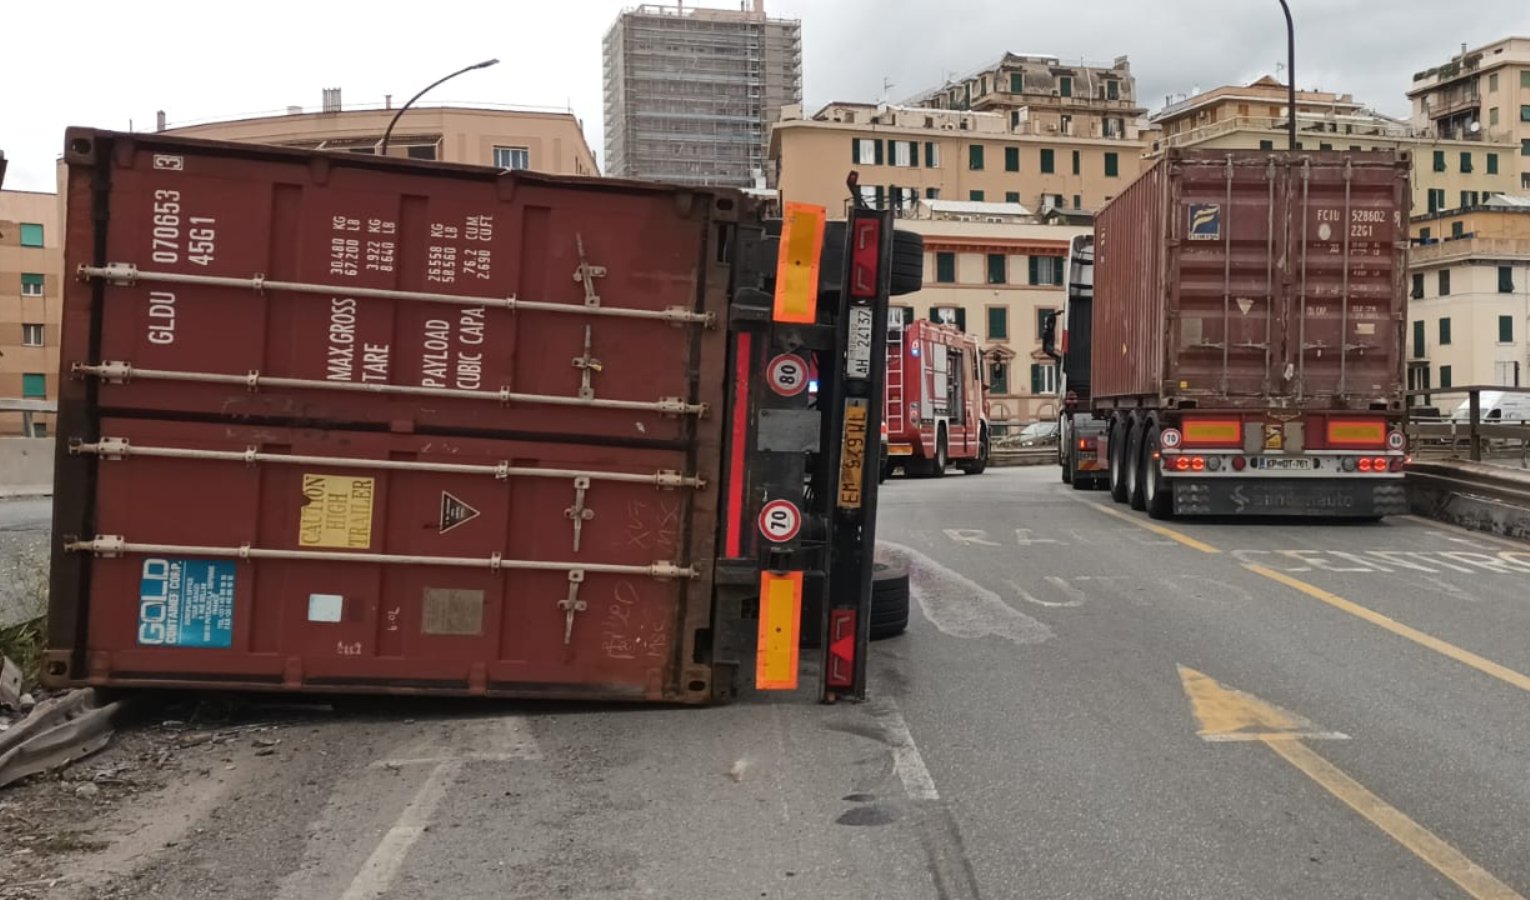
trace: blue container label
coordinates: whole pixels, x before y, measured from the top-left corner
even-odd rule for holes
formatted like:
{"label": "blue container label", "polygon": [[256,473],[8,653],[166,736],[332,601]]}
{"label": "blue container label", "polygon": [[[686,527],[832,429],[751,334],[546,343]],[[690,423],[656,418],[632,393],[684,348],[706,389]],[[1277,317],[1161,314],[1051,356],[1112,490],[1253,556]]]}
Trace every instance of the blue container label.
{"label": "blue container label", "polygon": [[202,648],[229,648],[232,643],[232,622],[234,606],[236,563],[228,561],[164,558],[144,559],[141,572],[138,623],[138,641],[139,645]]}

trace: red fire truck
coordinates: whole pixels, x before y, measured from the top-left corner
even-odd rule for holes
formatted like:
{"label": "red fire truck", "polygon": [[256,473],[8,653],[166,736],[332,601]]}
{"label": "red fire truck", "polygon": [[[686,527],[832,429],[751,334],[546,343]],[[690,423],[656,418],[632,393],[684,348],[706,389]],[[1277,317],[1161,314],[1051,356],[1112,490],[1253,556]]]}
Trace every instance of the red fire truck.
{"label": "red fire truck", "polygon": [[901,325],[893,319],[888,328],[885,417],[889,453],[884,474],[901,467],[906,475],[941,477],[951,463],[966,474],[980,474],[985,470],[991,450],[987,395],[980,349],[975,338],[952,326],[922,319]]}

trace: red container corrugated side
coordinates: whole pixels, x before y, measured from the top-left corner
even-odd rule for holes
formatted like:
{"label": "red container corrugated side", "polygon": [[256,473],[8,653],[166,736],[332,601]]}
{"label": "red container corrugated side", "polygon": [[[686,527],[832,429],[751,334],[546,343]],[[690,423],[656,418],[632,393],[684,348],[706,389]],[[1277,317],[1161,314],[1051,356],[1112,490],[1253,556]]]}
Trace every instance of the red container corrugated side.
{"label": "red container corrugated side", "polygon": [[1340,409],[1402,408],[1409,164],[1406,152],[1170,150],[1098,214],[1096,221],[1092,390],[1095,406]]}
{"label": "red container corrugated side", "polygon": [[[726,386],[728,277],[725,225],[754,210],[738,193],[74,129],[67,141],[67,268],[84,273],[65,289],[55,555],[47,672],[49,683],[448,693],[706,702],[712,673],[696,650],[710,623]],[[606,314],[612,311],[667,312],[666,320]],[[507,298],[560,308],[514,308]]]}

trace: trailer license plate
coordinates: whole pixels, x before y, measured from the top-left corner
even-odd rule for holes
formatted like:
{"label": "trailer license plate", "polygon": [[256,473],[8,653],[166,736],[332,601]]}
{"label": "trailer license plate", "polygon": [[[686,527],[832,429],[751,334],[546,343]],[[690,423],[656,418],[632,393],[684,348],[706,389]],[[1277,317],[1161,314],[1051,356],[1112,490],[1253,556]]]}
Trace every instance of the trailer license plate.
{"label": "trailer license plate", "polygon": [[1259,457],[1256,461],[1256,468],[1263,470],[1299,470],[1304,471],[1313,469],[1311,458],[1281,458]]}
{"label": "trailer license plate", "polygon": [[850,308],[848,322],[847,377],[855,379],[865,379],[869,377],[872,346],[873,322],[873,313],[869,307],[858,306]]}
{"label": "trailer license plate", "polygon": [[862,505],[862,485],[869,407],[867,400],[856,398],[850,398],[845,401],[841,469],[838,496],[838,504],[841,509],[848,510],[860,509]]}

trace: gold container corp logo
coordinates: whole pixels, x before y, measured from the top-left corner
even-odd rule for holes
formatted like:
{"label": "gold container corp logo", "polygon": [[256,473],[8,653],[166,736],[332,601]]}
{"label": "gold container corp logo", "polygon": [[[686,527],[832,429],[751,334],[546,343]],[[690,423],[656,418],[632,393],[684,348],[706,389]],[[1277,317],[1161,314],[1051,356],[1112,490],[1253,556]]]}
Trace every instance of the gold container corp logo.
{"label": "gold container corp logo", "polygon": [[359,550],[370,549],[375,488],[375,479],[349,476],[304,474],[302,484],[303,504],[300,515],[299,546]]}

